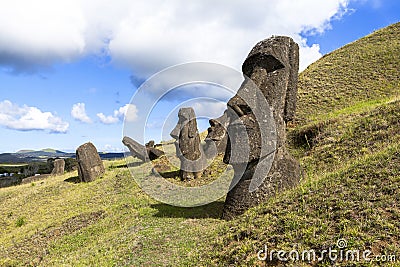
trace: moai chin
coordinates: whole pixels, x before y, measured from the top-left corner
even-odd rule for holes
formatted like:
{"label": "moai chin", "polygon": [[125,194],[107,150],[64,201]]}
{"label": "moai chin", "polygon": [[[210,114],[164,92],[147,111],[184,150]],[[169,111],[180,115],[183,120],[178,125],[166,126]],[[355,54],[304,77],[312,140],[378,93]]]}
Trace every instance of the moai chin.
{"label": "moai chin", "polygon": [[204,169],[206,165],[204,154],[201,147],[199,133],[197,127],[197,123],[195,113],[193,108],[181,108],[178,114],[179,120],[175,128],[172,130],[170,134],[172,138],[176,139],[175,145],[176,147],[176,154],[180,161],[180,177],[182,181],[187,181],[193,178],[200,178]]}
{"label": "moai chin", "polygon": [[[286,138],[286,123],[294,118],[296,104],[297,86],[299,63],[299,46],[289,37],[279,36],[269,38],[258,43],[251,51],[242,66],[243,73],[258,87],[271,109],[276,129],[276,149],[273,154],[263,155],[261,147],[266,144],[261,139],[261,132],[271,130],[262,126],[256,119],[255,112],[257,108],[257,99],[251,102],[251,107],[239,95],[244,95],[250,99],[246,80],[242,85],[238,92],[228,103],[228,116],[231,120],[227,131],[234,134],[228,136],[228,143],[225,155],[224,162],[232,165],[236,176],[234,180],[240,180],[228,194],[224,205],[223,218],[230,219],[245,212],[249,208],[259,204],[278,192],[291,187],[298,183],[300,175],[300,165],[288,152],[285,146]],[[250,190],[250,184],[257,167],[265,157],[271,157],[272,164],[268,173],[263,174],[264,179],[260,186],[253,191]],[[249,149],[248,157],[233,155],[231,146],[239,146],[236,150],[240,152],[243,145],[247,145]],[[248,136],[248,144],[241,143],[243,134]],[[245,130],[235,131],[235,127],[241,123]],[[240,168],[245,169],[239,178],[237,173]]]}

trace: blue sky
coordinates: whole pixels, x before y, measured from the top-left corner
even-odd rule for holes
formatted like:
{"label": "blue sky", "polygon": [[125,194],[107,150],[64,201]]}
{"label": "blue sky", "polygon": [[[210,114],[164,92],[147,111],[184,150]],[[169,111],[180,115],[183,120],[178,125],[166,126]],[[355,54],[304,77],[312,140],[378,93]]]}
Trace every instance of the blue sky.
{"label": "blue sky", "polygon": [[[73,151],[82,143],[92,141],[100,151],[122,151],[123,118],[126,111],[130,109],[133,122],[146,115],[135,107],[127,106],[140,83],[165,67],[191,61],[208,61],[226,65],[238,70],[248,52],[256,42],[272,35],[290,35],[300,44],[302,69],[323,55],[372,32],[400,20],[400,0],[334,0],[226,1],[207,1],[191,2],[176,0],[168,1],[168,5],[162,1],[98,1],[91,3],[80,1],[52,1],[48,0],[30,1],[17,0],[3,3],[0,12],[0,131],[1,139],[0,152],[13,152],[23,149],[40,149],[49,147],[65,151]],[[181,102],[188,100],[195,95],[188,90],[162,99],[149,118],[146,139],[165,140]],[[204,118],[217,116],[222,113],[228,94],[211,93],[195,86],[196,95],[212,96],[214,102],[190,103]],[[164,121],[171,111],[172,122],[163,129]],[[200,131],[207,128],[207,119],[199,121]],[[148,93],[149,102],[153,101],[152,91]],[[144,132],[139,125],[134,131]]]}

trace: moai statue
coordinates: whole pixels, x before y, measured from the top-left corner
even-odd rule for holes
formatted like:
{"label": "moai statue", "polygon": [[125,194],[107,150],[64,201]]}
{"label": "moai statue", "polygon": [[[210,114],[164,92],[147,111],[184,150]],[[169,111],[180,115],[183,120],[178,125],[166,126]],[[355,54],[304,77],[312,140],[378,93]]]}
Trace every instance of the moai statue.
{"label": "moai statue", "polygon": [[165,154],[164,152],[158,149],[154,148],[154,141],[151,141],[144,146],[140,144],[131,138],[126,136],[124,137],[123,138],[122,143],[126,146],[127,146],[133,156],[138,158],[144,162],[150,160],[152,161],[159,158],[160,157]]}
{"label": "moai statue", "polygon": [[57,176],[58,175],[62,175],[64,174],[65,164],[65,160],[63,159],[55,159],[53,165],[54,163],[53,171],[52,169],[51,175]]}
{"label": "moai statue", "polygon": [[[298,183],[300,176],[300,165],[288,152],[285,146],[286,136],[286,123],[293,119],[296,105],[297,85],[299,62],[298,46],[290,37],[278,36],[261,41],[253,48],[242,66],[243,73],[250,78],[252,84],[259,88],[261,97],[255,97],[248,88],[248,82],[244,82],[238,92],[228,103],[228,117],[230,118],[228,144],[223,162],[233,165],[235,173],[234,179],[237,183],[228,194],[223,208],[223,218],[230,219],[245,212],[249,208],[259,204],[278,192],[291,187]],[[258,104],[262,102],[260,98],[264,97],[271,110],[276,130],[274,143],[261,139],[261,135],[267,136],[271,132],[270,123],[266,125],[257,121],[255,114],[265,113]],[[255,173],[259,174],[264,169],[270,169],[261,175],[265,177],[257,188],[250,189],[251,181]],[[247,157],[241,156],[240,153],[246,145],[249,147]],[[262,152],[262,146],[273,146],[273,151]],[[243,143],[243,135],[248,136],[248,144]],[[242,95],[251,100],[251,105],[244,101]],[[241,130],[234,130],[239,124],[243,125]],[[265,161],[270,164],[268,168],[264,167]],[[245,170],[241,174],[237,174],[241,168]],[[235,145],[236,152],[232,152]]]}
{"label": "moai statue", "polygon": [[200,138],[199,133],[197,127],[197,123],[195,113],[193,108],[181,108],[178,114],[179,120],[176,126],[170,134],[172,138],[176,139],[175,145],[176,147],[176,156],[181,160],[180,169],[180,177],[182,181],[187,181],[193,178],[200,178],[204,169],[206,165],[206,160],[204,156],[200,142]]}
{"label": "moai statue", "polygon": [[78,172],[81,182],[90,182],[96,180],[97,178],[105,173],[105,168],[96,148],[92,143],[88,142],[78,147],[76,151],[76,157],[78,164]]}
{"label": "moai statue", "polygon": [[227,128],[229,124],[229,119],[226,110],[223,115],[218,118],[209,120],[210,127],[208,129],[208,134],[205,139],[206,144],[204,146],[204,151],[207,158],[214,158],[218,154],[225,153],[226,148],[228,139]]}

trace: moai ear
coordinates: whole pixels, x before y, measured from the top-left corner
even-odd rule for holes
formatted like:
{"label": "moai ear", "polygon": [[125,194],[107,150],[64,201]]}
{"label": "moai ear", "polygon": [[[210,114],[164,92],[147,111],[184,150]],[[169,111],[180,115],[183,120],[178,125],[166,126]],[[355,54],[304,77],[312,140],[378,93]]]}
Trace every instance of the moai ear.
{"label": "moai ear", "polygon": [[189,127],[188,132],[189,137],[191,138],[195,137],[195,136],[197,132],[197,125],[195,116],[194,112],[189,112],[189,122],[187,123],[187,127]]}
{"label": "moai ear", "polygon": [[297,94],[298,73],[299,69],[299,48],[297,44],[292,40],[290,41],[289,58],[289,64],[290,71],[288,84],[286,93],[285,104],[284,117],[285,123],[294,119],[296,106]]}

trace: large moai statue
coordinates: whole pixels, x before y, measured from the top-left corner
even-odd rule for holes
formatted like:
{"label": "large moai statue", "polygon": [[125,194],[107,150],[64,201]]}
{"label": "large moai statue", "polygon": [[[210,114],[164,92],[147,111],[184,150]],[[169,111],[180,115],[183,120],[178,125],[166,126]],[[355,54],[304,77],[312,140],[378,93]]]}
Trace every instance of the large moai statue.
{"label": "large moai statue", "polygon": [[223,115],[218,118],[209,120],[210,127],[208,129],[208,134],[205,139],[204,151],[207,158],[213,158],[217,155],[225,152],[228,138],[227,129],[230,121],[226,110]]}
{"label": "large moai statue", "polygon": [[[293,119],[296,105],[297,85],[299,62],[299,55],[298,46],[290,37],[278,36],[261,41],[252,49],[242,66],[242,71],[261,92],[260,96],[265,98],[272,112],[276,130],[275,150],[268,154],[262,154],[262,147],[269,143],[261,140],[261,135],[271,130],[268,125],[264,125],[257,120],[255,114],[263,111],[256,105],[260,99],[254,100],[251,107],[238,95],[247,96],[251,99],[256,97],[249,93],[246,80],[242,85],[238,92],[228,103],[228,117],[230,118],[228,143],[225,155],[224,162],[232,165],[234,169],[237,183],[228,194],[224,205],[223,214],[223,219],[231,219],[243,213],[249,208],[259,204],[278,192],[291,187],[298,183],[300,176],[300,165],[288,152],[285,146],[286,138],[286,122]],[[251,181],[255,173],[263,170],[268,169],[262,173],[264,178],[257,188],[250,190]],[[248,157],[242,157],[231,153],[240,154],[241,146],[249,146]],[[270,168],[264,168],[263,163],[267,157],[270,161]],[[248,144],[243,144],[243,135],[248,136]],[[234,131],[238,124],[243,124],[242,130]],[[240,168],[245,169],[241,174],[237,174]],[[238,152],[232,152],[235,145]]]}
{"label": "large moai statue", "polygon": [[78,172],[81,182],[90,182],[96,180],[97,178],[105,173],[105,169],[102,161],[95,146],[90,142],[88,142],[78,147],[76,151],[76,157],[78,164]]}
{"label": "large moai statue", "polygon": [[180,161],[180,177],[182,181],[187,181],[193,178],[197,178],[201,177],[203,171],[206,165],[206,160],[201,146],[199,133],[197,127],[196,115],[193,108],[181,108],[178,114],[179,120],[175,128],[171,132],[170,134],[172,138],[176,139],[175,145],[176,147],[176,154]]}

